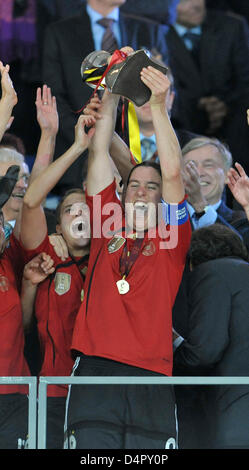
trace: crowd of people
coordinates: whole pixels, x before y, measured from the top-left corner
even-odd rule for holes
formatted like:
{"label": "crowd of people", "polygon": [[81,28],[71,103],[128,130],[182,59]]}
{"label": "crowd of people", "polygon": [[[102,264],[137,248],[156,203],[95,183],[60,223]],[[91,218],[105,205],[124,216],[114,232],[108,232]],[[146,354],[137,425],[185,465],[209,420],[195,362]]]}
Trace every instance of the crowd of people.
{"label": "crowd of people", "polygon": [[[74,2],[75,15],[52,19],[44,32],[42,44],[42,80],[36,91],[33,108],[39,139],[32,165],[28,164],[22,137],[12,125],[20,118],[14,112],[19,100],[10,65],[0,61],[1,87],[0,112],[0,321],[1,328],[0,376],[160,377],[171,376],[249,376],[249,317],[247,307],[249,300],[249,159],[249,56],[248,11],[238,10],[231,1],[221,2],[218,12],[208,0],[157,1],[151,16],[135,9],[133,0],[88,0]],[[248,431],[249,385],[180,386],[162,385],[99,385],[49,385],[47,393],[47,422],[46,445],[48,449],[215,449],[249,448]],[[81,63],[94,50],[109,51],[109,65],[118,50],[124,64],[139,49],[146,50],[147,63],[140,65],[139,75],[120,78],[121,85],[130,80],[133,95],[143,85],[149,92],[150,99],[142,105],[133,105],[128,96],[92,88],[82,81]],[[27,385],[0,385],[0,449],[28,448],[28,394]],[[158,13],[163,2],[171,13],[163,20]],[[50,7],[57,7],[60,2],[51,2]]]}

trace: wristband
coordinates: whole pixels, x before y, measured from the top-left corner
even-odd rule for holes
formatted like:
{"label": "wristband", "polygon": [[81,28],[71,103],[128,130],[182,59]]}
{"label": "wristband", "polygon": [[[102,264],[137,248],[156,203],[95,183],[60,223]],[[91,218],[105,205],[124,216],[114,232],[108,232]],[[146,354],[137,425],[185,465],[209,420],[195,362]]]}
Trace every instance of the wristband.
{"label": "wristband", "polygon": [[173,226],[185,224],[189,218],[189,215],[187,207],[187,203],[186,199],[182,202],[178,204],[169,204],[167,203],[162,199],[161,198],[163,219],[166,225],[175,225]]}

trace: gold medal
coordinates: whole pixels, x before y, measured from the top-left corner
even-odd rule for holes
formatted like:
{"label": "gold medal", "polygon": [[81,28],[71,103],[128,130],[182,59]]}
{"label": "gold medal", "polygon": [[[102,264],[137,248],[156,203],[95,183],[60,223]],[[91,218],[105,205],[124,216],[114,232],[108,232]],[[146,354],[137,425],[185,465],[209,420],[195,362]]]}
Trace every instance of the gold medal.
{"label": "gold medal", "polygon": [[129,283],[123,278],[116,282],[118,290],[121,295],[123,295],[127,293],[128,293],[128,292],[130,288]]}

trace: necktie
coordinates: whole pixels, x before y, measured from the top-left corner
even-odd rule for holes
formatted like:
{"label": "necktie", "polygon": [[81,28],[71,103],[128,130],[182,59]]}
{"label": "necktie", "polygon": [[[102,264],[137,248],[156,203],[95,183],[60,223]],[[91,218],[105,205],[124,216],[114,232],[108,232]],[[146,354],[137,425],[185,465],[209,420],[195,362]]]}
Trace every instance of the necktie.
{"label": "necktie", "polygon": [[99,20],[98,19],[98,23],[105,28],[105,31],[102,39],[101,48],[103,50],[112,53],[117,49],[118,49],[118,44],[112,30],[112,25],[114,21],[113,19],[107,18],[103,18]]}
{"label": "necktie", "polygon": [[5,238],[8,242],[9,241],[11,233],[12,233],[13,229],[13,227],[7,222],[5,222],[4,229],[5,234]]}
{"label": "necktie", "polygon": [[183,35],[183,39],[186,40],[190,41],[191,45],[192,45],[191,52],[195,60],[198,62],[199,54],[200,36],[199,34],[193,33],[189,31]]}
{"label": "necktie", "polygon": [[197,49],[199,45],[200,41],[200,35],[192,32],[191,31],[187,31],[183,36],[184,40],[189,40],[191,42],[192,46],[193,49]]}
{"label": "necktie", "polygon": [[152,140],[148,138],[143,138],[141,141],[141,149],[142,159],[143,161],[150,160],[155,152],[156,150],[156,146],[153,140]]}

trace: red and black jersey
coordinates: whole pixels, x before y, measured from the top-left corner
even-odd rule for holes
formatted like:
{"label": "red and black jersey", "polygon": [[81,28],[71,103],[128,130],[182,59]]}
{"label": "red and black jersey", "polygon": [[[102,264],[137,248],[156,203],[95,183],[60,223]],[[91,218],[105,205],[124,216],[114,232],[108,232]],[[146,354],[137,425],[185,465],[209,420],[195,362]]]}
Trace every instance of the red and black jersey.
{"label": "red and black jersey", "polygon": [[[177,225],[178,243],[170,249],[165,249],[157,226],[154,238],[149,238],[149,233],[146,233],[138,256],[127,277],[130,287],[129,292],[124,295],[119,294],[116,283],[120,278],[120,258],[127,243],[130,250],[133,242],[133,237],[125,234],[125,221],[123,217],[119,231],[115,233],[113,240],[105,236],[92,238],[89,264],[85,288],[85,297],[78,314],[75,325],[72,348],[87,355],[104,357],[116,361],[167,375],[172,375],[173,350],[172,345],[172,309],[181,279],[191,235],[191,230],[186,208],[183,203],[175,212],[179,221]],[[87,201],[92,217],[93,211],[94,198],[101,196],[101,207],[111,202],[119,203],[115,194],[115,184],[114,182],[98,195],[93,197],[87,196]],[[125,243],[114,240],[117,236],[124,238]]]}
{"label": "red and black jersey", "polygon": [[[53,258],[54,262],[55,272],[38,286],[35,305],[35,313],[36,317],[42,357],[42,363],[40,376],[67,376],[71,374],[73,363],[74,361],[72,357],[70,348],[75,320],[77,314],[84,294],[84,282],[88,264],[88,256],[73,258],[69,257],[63,262],[56,254],[50,243],[47,235],[42,244],[35,249],[26,251],[28,258],[31,259],[38,253],[45,252]],[[67,393],[67,386],[48,385],[48,396],[65,396]]]}
{"label": "red and black jersey", "polygon": [[[0,275],[7,278],[8,286],[8,290],[4,292],[0,292],[0,297],[1,301],[0,306],[0,376],[30,376],[30,372],[24,356],[24,338],[21,303],[19,292],[20,290],[20,282],[23,273],[24,261],[22,250],[18,242],[12,233],[10,238],[10,242],[0,259]],[[0,385],[0,394],[27,393],[29,388],[25,385]]]}

